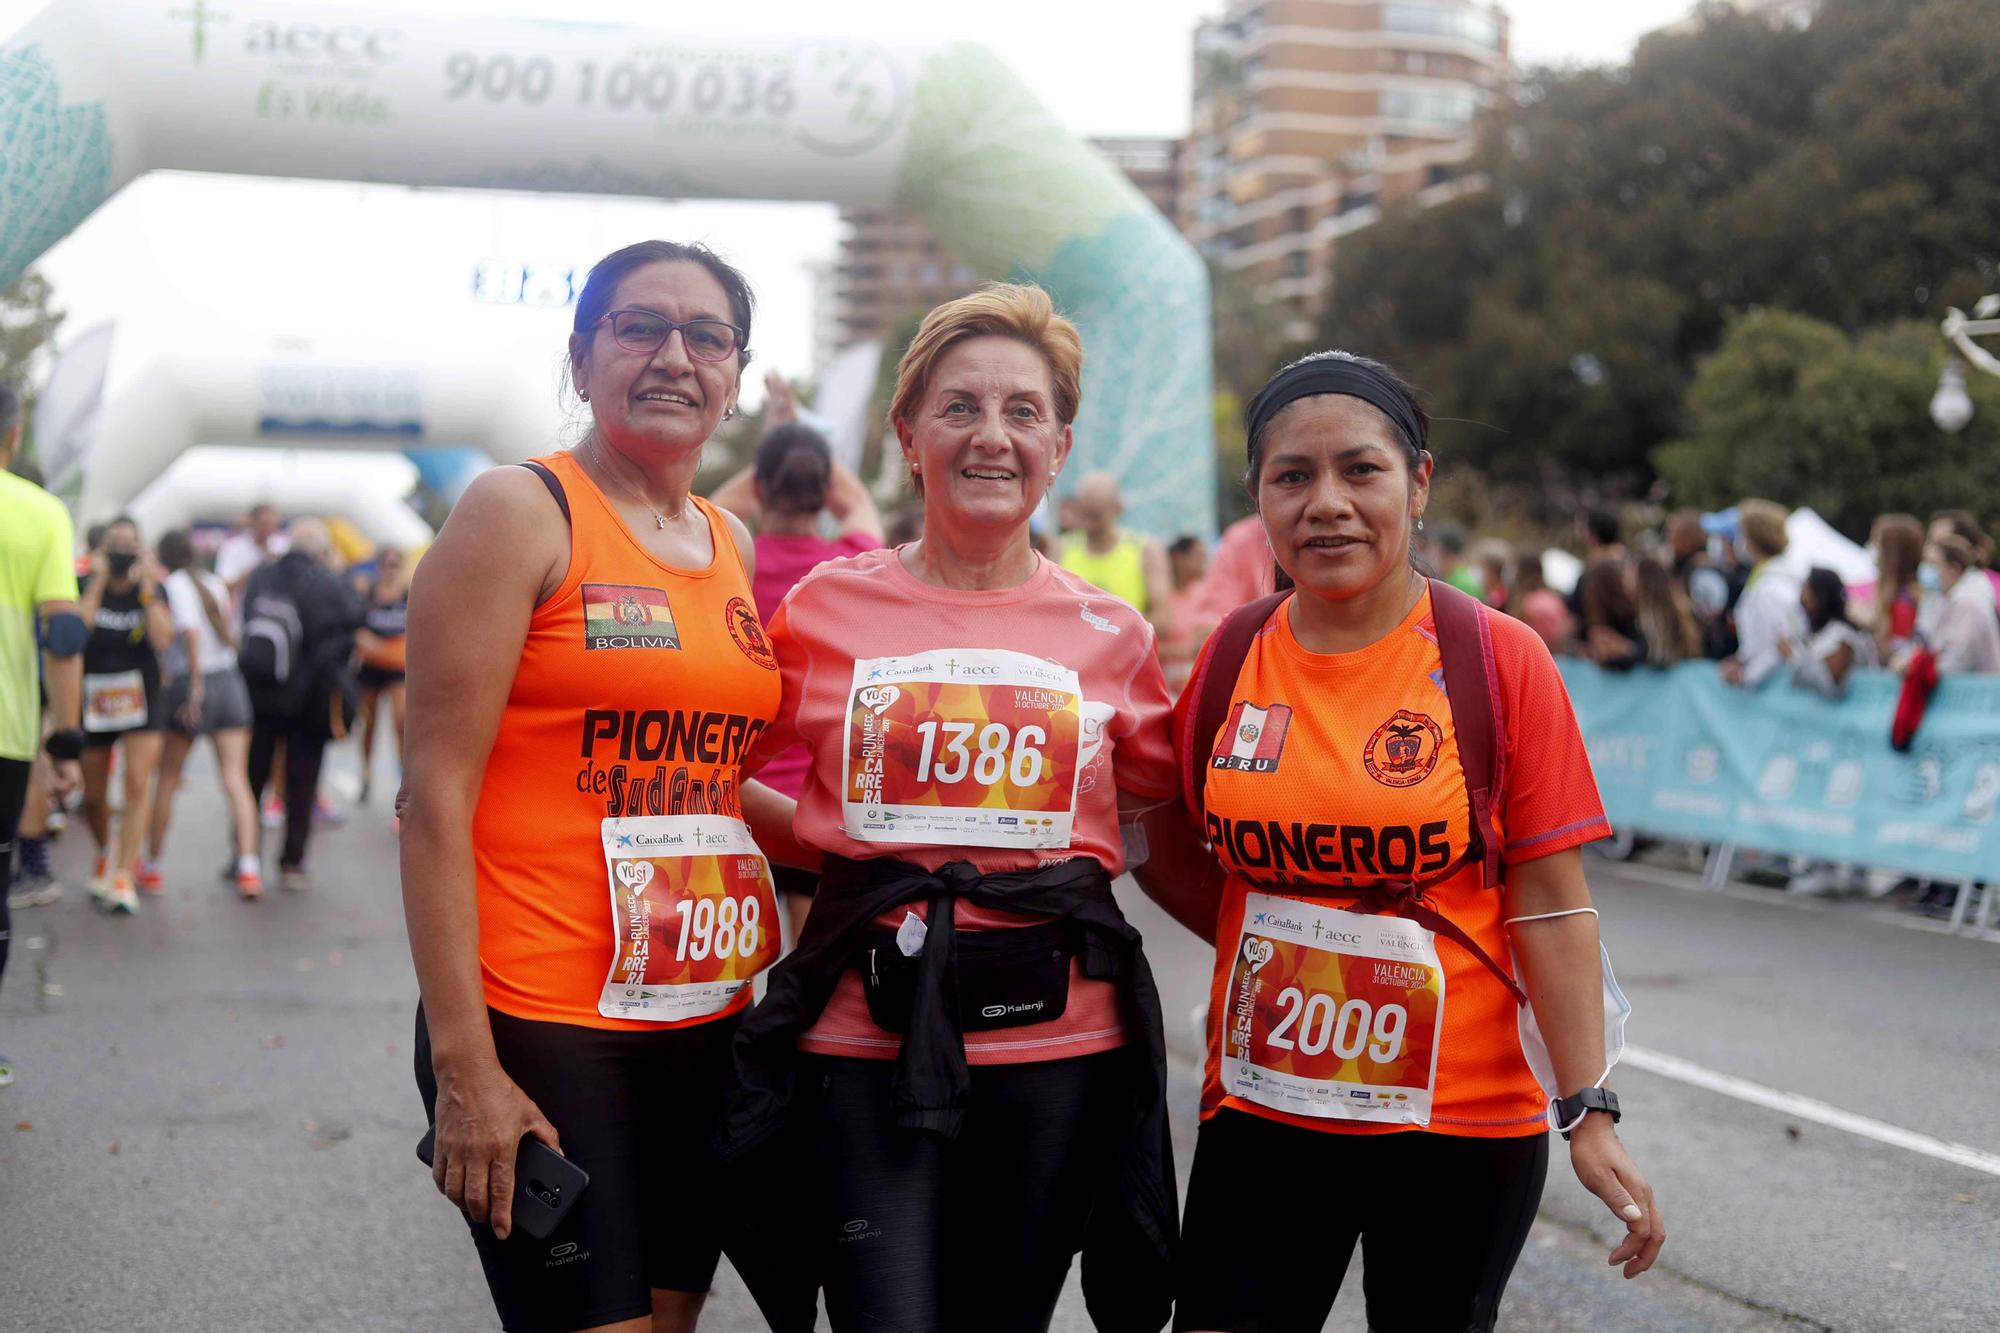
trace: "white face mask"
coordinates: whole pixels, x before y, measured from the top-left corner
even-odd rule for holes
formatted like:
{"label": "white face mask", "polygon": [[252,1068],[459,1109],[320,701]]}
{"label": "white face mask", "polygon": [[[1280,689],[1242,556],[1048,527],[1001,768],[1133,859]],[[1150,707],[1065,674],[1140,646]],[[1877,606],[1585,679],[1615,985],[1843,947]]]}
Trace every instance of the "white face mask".
{"label": "white face mask", "polygon": [[1941,591],[1942,583],[1942,572],[1938,565],[1928,561],[1919,565],[1917,571],[1917,581],[1921,589],[1928,592]]}

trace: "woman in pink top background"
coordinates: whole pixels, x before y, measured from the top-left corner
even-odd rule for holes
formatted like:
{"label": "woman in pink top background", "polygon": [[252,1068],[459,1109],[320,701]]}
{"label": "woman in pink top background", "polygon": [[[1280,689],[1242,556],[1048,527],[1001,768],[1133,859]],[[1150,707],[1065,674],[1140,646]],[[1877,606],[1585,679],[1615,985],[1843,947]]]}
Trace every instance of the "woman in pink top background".
{"label": "woman in pink top background", "polygon": [[[756,558],[752,592],[760,620],[768,624],[787,592],[822,562],[880,548],[884,522],[860,478],[834,460],[824,436],[801,421],[789,388],[775,371],[767,379],[767,418],[778,422],[759,443],[753,463],[717,489],[710,500],[735,514],[754,529]],[[782,895],[793,939],[797,940],[819,879],[815,871],[773,864],[775,886]],[[754,777],[795,800],[803,788],[808,766],[807,751],[795,745],[772,758]],[[822,536],[822,513],[830,514],[838,530],[832,538]]]}
{"label": "woman in pink top background", "polygon": [[[1177,811],[1169,697],[1147,620],[1035,552],[1028,519],[1068,459],[1081,382],[1082,341],[1038,287],[991,286],[931,312],[901,363],[891,418],[926,513],[919,541],[821,565],[798,583],[769,622],[785,695],[762,751],[802,742],[811,756],[793,832],[825,855],[820,890],[797,950],[772,971],[769,992],[737,1036],[738,1084],[724,1122],[725,1162],[773,1141],[785,1123],[808,1145],[799,1220],[805,1279],[822,1286],[833,1331],[1046,1328],[1073,1256],[1083,1250],[1091,1307],[1167,1314],[1167,1257],[1178,1222],[1164,1112],[1164,1054],[1158,997],[1138,939],[1110,893],[1110,881],[1144,855],[1189,898],[1209,858]],[[810,1327],[809,1302],[802,1299],[779,1330]]]}

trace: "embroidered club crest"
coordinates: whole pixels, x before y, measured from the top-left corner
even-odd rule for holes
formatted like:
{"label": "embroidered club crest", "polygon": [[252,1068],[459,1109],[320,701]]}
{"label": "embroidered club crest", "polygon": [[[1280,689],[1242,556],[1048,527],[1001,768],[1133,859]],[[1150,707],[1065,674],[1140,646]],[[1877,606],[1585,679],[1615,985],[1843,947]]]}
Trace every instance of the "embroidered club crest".
{"label": "embroidered club crest", "polygon": [[1442,743],[1442,729],[1429,715],[1400,710],[1378,728],[1368,741],[1363,757],[1364,767],[1371,778],[1388,787],[1403,788],[1419,784],[1435,769]]}

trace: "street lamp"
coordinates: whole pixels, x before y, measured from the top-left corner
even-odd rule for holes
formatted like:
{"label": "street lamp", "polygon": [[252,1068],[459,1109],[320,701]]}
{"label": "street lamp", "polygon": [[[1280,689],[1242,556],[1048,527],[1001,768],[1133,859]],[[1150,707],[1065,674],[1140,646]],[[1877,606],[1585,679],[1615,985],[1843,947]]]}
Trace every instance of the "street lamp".
{"label": "street lamp", "polygon": [[2000,360],[1980,347],[1973,339],[2000,331],[2000,294],[1990,294],[1977,301],[1970,318],[1956,308],[1950,308],[1941,324],[1941,332],[1956,351],[1946,359],[1930,408],[1932,419],[1939,428],[1948,433],[1957,433],[1969,423],[1974,413],[1974,406],[1966,386],[1964,367],[1967,362],[1990,374],[2000,377]]}

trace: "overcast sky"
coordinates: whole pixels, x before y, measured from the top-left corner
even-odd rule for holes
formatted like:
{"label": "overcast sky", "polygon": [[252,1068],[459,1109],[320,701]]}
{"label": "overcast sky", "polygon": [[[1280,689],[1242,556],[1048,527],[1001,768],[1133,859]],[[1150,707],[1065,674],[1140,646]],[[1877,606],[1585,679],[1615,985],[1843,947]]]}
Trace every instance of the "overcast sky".
{"label": "overcast sky", "polygon": [[[128,368],[151,348],[209,346],[252,354],[281,348],[329,358],[375,358],[417,353],[506,361],[553,384],[567,318],[561,312],[487,307],[470,299],[470,268],[484,257],[583,263],[632,239],[648,236],[707,239],[749,271],[763,306],[755,337],[762,362],[798,375],[808,371],[811,314],[808,264],[831,256],[838,240],[834,214],[828,206],[491,195],[327,183],[168,175],[142,179],[122,192],[41,261],[77,331],[105,319],[120,321],[119,365]],[[832,8],[822,0],[761,0],[753,6],[664,6],[657,0],[408,0],[397,13],[540,16],[660,25],[662,12],[713,16],[701,29],[744,32],[851,35],[922,42],[969,37],[993,48],[1060,118],[1085,134],[1179,134],[1188,124],[1189,35],[1197,18],[1220,10],[1219,0],[1011,0],[994,4],[940,4],[933,0],[863,0]],[[1638,36],[1687,12],[1687,0],[1512,0],[1514,48],[1517,62],[1622,61]],[[0,0],[0,33],[10,33],[43,6],[25,0]],[[357,237],[376,238],[358,254]]]}

